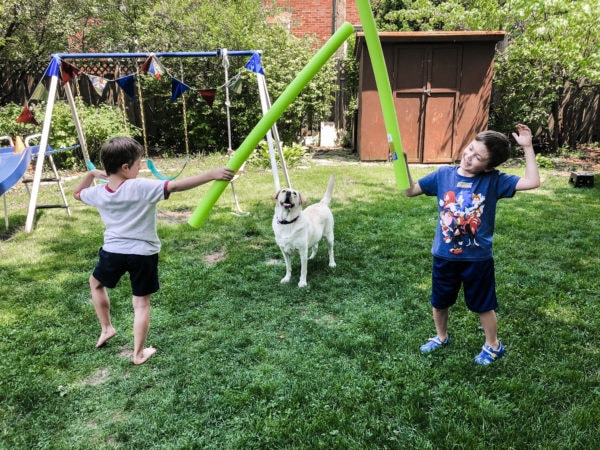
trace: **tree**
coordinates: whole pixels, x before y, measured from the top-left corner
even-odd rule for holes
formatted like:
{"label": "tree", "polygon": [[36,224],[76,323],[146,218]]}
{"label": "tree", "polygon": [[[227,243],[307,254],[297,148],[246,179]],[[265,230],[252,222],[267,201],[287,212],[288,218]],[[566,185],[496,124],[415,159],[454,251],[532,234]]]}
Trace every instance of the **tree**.
{"label": "tree", "polygon": [[583,135],[577,130],[584,126],[593,127],[593,123],[584,124],[578,113],[568,118],[562,115],[567,108],[586,106],[580,104],[599,92],[600,74],[600,35],[597,28],[597,19],[600,15],[600,5],[594,0],[576,0],[568,2],[517,0],[511,0],[505,4],[503,10],[505,27],[509,34],[507,47],[497,58],[494,104],[491,120],[500,128],[508,129],[518,120],[542,126],[542,135],[549,149],[555,150],[566,145],[573,147],[582,139],[591,139],[592,133]]}

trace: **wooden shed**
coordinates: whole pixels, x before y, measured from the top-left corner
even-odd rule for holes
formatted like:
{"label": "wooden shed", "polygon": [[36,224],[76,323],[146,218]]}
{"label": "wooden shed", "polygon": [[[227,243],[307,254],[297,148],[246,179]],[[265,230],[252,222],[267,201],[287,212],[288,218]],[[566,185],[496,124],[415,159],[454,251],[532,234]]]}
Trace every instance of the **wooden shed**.
{"label": "wooden shed", "polygon": [[[393,96],[404,151],[411,163],[451,163],[460,157],[460,152],[477,132],[487,129],[491,96],[494,57],[496,44],[504,38],[505,33],[500,31],[460,32],[383,32],[379,33]],[[363,161],[388,160],[389,146],[375,80],[363,33],[357,33],[356,54],[360,64],[358,112],[354,145]]]}

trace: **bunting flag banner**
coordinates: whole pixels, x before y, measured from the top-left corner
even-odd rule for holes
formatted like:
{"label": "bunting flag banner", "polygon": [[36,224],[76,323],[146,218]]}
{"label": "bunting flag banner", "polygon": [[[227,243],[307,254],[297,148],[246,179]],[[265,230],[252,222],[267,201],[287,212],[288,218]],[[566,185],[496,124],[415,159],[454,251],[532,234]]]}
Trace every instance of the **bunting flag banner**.
{"label": "bunting flag banner", "polygon": [[229,80],[228,87],[229,90],[237,94],[241,94],[242,90],[242,84],[241,74],[239,73],[233,77]]}
{"label": "bunting flag banner", "polygon": [[108,80],[100,76],[88,75],[88,77],[94,89],[99,96],[102,96],[104,90],[107,84]]}
{"label": "bunting flag banner", "polygon": [[253,72],[263,75],[265,75],[262,64],[260,54],[256,51],[250,58],[245,66],[245,68]]}
{"label": "bunting flag banner", "polygon": [[212,88],[214,89],[198,89],[199,93],[209,106],[210,107],[212,108],[214,100],[216,95],[217,89]]}
{"label": "bunting flag banner", "polygon": [[28,124],[39,125],[30,109],[26,106],[25,106],[22,111],[18,118],[16,120],[17,123],[24,123]]}
{"label": "bunting flag banner", "polygon": [[166,69],[158,60],[155,56],[151,55],[146,60],[140,69],[140,72],[146,75],[149,74],[153,75],[156,79],[160,80],[162,75],[166,73]]}
{"label": "bunting flag banner", "polygon": [[33,92],[30,98],[30,102],[31,100],[46,101],[48,98],[48,92],[46,88],[42,82],[42,80],[40,80],[40,81]]}
{"label": "bunting flag banner", "polygon": [[172,78],[171,80],[172,90],[172,94],[171,101],[174,102],[184,93],[191,88],[182,82],[176,79],[177,78]]}
{"label": "bunting flag banner", "polygon": [[134,80],[135,75],[127,75],[129,76],[122,77],[115,80],[116,82],[121,88],[130,98],[131,100],[135,100],[135,78]]}
{"label": "bunting flag banner", "polygon": [[64,61],[61,62],[60,68],[63,85],[65,84],[75,77],[80,73],[80,69],[73,65]]}

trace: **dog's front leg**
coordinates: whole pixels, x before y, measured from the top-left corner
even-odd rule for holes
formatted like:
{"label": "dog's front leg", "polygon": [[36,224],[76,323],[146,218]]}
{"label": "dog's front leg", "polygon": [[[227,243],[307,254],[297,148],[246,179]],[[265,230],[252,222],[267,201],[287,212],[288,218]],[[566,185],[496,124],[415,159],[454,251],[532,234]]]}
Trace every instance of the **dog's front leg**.
{"label": "dog's front leg", "polygon": [[307,279],[307,271],[308,251],[308,247],[304,247],[299,249],[301,268],[300,277],[298,285],[301,288],[307,285],[306,277]]}
{"label": "dog's front leg", "polygon": [[286,272],[284,277],[279,281],[283,284],[287,283],[290,281],[292,272],[292,266],[291,255],[287,254],[284,249],[281,249],[283,256],[286,268]]}

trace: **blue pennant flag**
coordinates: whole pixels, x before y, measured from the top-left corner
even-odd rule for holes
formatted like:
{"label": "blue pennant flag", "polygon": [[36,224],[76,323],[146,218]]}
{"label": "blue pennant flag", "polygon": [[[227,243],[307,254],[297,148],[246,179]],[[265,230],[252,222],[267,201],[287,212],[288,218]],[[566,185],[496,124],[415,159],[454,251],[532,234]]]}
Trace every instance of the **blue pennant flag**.
{"label": "blue pennant flag", "polygon": [[134,79],[135,75],[127,75],[129,76],[122,77],[115,80],[124,92],[134,101],[135,95],[135,89],[134,91],[135,84]]}
{"label": "blue pennant flag", "polygon": [[52,59],[44,75],[45,76],[56,76],[56,77],[60,76],[60,71],[61,61],[59,57],[55,55],[53,55]]}
{"label": "blue pennant flag", "polygon": [[245,68],[253,72],[258,73],[262,75],[265,75],[262,65],[260,55],[258,52],[254,52],[253,54],[248,61],[245,66]]}
{"label": "blue pennant flag", "polygon": [[172,94],[171,101],[174,102],[184,93],[191,88],[182,82],[176,79],[177,78],[173,78],[171,79],[172,89]]}

